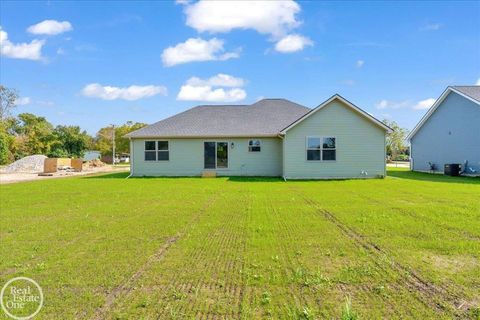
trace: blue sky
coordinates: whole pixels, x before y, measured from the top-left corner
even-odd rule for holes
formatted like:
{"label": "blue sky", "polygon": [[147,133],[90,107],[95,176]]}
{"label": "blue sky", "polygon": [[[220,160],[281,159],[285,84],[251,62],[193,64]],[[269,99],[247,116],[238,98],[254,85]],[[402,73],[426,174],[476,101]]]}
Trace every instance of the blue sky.
{"label": "blue sky", "polygon": [[263,97],[283,97],[312,108],[337,93],[379,118],[390,118],[410,130],[447,85],[472,85],[480,81],[480,2],[297,2],[235,3],[174,1],[170,2],[109,2],[1,1],[1,43],[0,80],[3,85],[18,89],[21,97],[16,113],[29,112],[44,116],[54,124],[76,124],[93,134],[100,128],[111,123],[120,124],[128,120],[151,123],[199,104],[250,104]]}

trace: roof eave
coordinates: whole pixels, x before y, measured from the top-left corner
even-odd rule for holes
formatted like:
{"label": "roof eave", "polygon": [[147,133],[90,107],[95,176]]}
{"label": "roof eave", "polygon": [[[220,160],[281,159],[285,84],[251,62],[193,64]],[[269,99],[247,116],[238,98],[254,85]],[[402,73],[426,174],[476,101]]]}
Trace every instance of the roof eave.
{"label": "roof eave", "polygon": [[254,138],[259,137],[257,138],[278,137],[278,133],[273,133],[271,134],[247,134],[249,135],[244,134],[222,135],[156,135],[134,136],[130,136],[127,138],[134,139],[199,139],[222,138]]}

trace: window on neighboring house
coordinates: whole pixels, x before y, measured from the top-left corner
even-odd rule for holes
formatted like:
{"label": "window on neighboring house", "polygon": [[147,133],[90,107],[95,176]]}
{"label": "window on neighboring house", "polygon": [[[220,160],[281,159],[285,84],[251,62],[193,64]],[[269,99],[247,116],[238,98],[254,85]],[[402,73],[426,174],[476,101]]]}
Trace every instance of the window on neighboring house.
{"label": "window on neighboring house", "polygon": [[261,144],[260,140],[249,140],[248,147],[248,151],[251,152],[260,152],[261,150]]}
{"label": "window on neighboring house", "polygon": [[169,145],[168,141],[145,141],[145,161],[168,161],[169,159]]}
{"label": "window on neighboring house", "polygon": [[332,161],[336,160],[336,137],[307,137],[307,147],[306,145],[307,159],[309,161]]}

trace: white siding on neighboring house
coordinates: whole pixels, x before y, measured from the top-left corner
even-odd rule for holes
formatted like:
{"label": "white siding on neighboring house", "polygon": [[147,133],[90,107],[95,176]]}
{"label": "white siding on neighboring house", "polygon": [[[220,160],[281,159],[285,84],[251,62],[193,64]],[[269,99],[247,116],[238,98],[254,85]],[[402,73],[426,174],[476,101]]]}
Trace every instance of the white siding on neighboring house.
{"label": "white siding on neighboring house", "polygon": [[[158,138],[152,139],[132,139],[131,147],[133,151],[131,155],[132,159],[133,176],[200,176],[204,170],[204,142],[209,141],[228,142],[229,146],[229,161],[228,168],[224,169],[215,169],[218,175],[241,176],[282,176],[282,141],[278,138],[260,138],[252,137],[251,139],[258,139],[261,141],[261,152],[248,152],[248,142],[250,139],[244,138],[203,138],[199,139],[195,138],[169,139]],[[151,141],[164,140],[169,141],[169,161],[144,161],[144,143],[146,140]],[[233,141],[234,146],[231,145]]]}
{"label": "white siding on neighboring house", "polygon": [[[286,132],[284,144],[284,177],[288,179],[331,178],[352,178],[385,176],[385,139],[386,131],[382,128],[350,108],[338,100],[334,100],[327,105],[293,127]],[[306,154],[306,136],[336,137],[336,161],[307,161]],[[362,171],[369,174],[365,176]]]}

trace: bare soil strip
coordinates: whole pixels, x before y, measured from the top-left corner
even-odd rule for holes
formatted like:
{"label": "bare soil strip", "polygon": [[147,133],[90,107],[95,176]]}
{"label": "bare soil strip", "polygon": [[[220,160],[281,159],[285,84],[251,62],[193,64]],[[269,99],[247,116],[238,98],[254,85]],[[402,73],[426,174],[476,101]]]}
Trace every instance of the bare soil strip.
{"label": "bare soil strip", "polygon": [[153,264],[159,261],[163,258],[170,247],[187,233],[190,228],[199,220],[202,215],[217,199],[217,194],[207,200],[206,204],[201,208],[190,222],[180,231],[174,236],[168,238],[162,246],[152,255],[147,259],[146,263],[141,266],[127,281],[116,287],[108,294],[103,305],[99,308],[96,311],[92,318],[99,320],[105,319],[105,315],[110,309],[118,297],[126,295],[132,290],[134,284],[145,272]]}
{"label": "bare soil strip", "polygon": [[[307,204],[317,210],[317,213],[332,223],[348,238],[371,254],[375,256],[381,255],[389,261],[389,267],[398,274],[403,281],[403,285],[407,287],[409,291],[420,294],[422,303],[435,310],[441,313],[448,312],[458,318],[465,318],[468,316],[462,308],[462,301],[456,295],[449,292],[444,288],[439,287],[425,279],[417,272],[406,266],[394,261],[391,256],[384,250],[374,243],[370,241],[363,235],[359,233],[352,228],[346,225],[336,218],[334,214],[320,207],[319,204],[312,200],[307,198],[297,190],[294,191],[301,196]],[[380,267],[380,259],[375,259],[375,261]]]}

